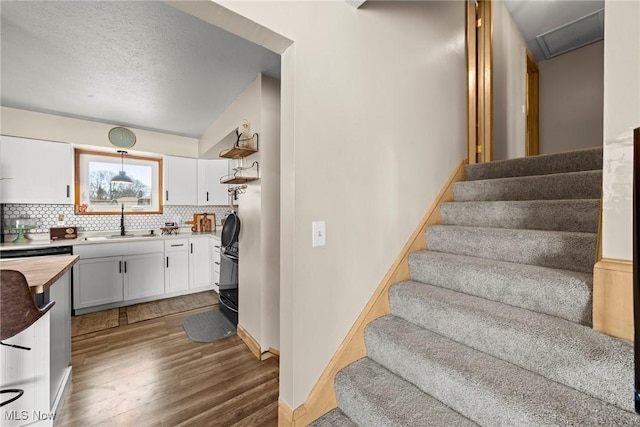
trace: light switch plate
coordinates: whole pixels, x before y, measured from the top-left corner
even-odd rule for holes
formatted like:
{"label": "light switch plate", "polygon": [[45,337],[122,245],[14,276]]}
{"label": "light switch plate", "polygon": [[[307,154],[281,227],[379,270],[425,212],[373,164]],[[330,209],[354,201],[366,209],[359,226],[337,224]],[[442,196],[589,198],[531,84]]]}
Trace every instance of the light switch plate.
{"label": "light switch plate", "polygon": [[325,221],[312,221],[312,247],[326,246],[326,232]]}

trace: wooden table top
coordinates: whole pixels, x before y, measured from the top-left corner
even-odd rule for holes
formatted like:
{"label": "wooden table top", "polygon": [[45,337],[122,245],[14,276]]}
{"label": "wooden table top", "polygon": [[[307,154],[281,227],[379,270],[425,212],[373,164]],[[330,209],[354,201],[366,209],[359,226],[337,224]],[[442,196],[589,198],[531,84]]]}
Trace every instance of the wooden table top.
{"label": "wooden table top", "polygon": [[32,257],[0,260],[0,270],[16,270],[22,272],[25,276],[32,292],[33,293],[42,293],[52,285],[69,270],[79,259],[79,255],[51,255],[53,256]]}

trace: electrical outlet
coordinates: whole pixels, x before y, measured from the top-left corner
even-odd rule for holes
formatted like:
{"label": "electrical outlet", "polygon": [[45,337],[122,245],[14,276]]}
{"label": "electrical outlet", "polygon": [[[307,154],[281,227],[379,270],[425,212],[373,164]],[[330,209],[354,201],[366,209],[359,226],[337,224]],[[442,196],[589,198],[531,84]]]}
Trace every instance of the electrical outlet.
{"label": "electrical outlet", "polygon": [[312,221],[312,247],[326,246],[326,236],[325,221]]}

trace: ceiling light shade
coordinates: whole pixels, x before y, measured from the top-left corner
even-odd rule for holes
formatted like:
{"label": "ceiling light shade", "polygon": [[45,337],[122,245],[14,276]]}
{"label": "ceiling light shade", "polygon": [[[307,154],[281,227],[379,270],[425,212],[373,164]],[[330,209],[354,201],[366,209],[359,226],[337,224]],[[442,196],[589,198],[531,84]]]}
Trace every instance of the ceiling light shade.
{"label": "ceiling light shade", "polygon": [[132,184],[133,182],[131,178],[127,176],[125,172],[123,170],[119,171],[118,175],[114,176],[111,180],[112,183],[123,184]]}
{"label": "ceiling light shade", "polygon": [[128,152],[123,150],[118,150],[118,153],[120,153],[122,158],[121,163],[121,171],[119,171],[118,175],[115,176],[111,179],[111,183],[118,184],[132,184],[133,182],[131,178],[127,176],[124,170],[123,164],[124,160],[124,156]]}

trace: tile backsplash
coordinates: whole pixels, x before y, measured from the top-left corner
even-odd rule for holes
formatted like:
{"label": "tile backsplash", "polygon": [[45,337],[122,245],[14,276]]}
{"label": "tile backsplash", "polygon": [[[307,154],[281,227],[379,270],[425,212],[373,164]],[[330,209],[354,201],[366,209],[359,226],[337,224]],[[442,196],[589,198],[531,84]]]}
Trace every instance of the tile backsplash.
{"label": "tile backsplash", "polygon": [[[120,215],[74,215],[74,205],[26,204],[5,204],[4,209],[4,217],[5,221],[15,218],[26,217],[32,218],[36,227],[29,233],[49,233],[49,228],[58,224],[58,214],[64,214],[64,225],[77,226],[79,232],[117,230],[120,226]],[[226,217],[230,210],[228,206],[164,206],[162,214],[141,214],[129,215],[125,214],[125,225],[128,230],[147,229],[156,229],[162,226],[167,222],[178,222],[179,225],[183,225],[185,221],[192,220],[194,213],[215,213],[218,226],[221,220]],[[10,231],[5,230],[5,235]]]}

